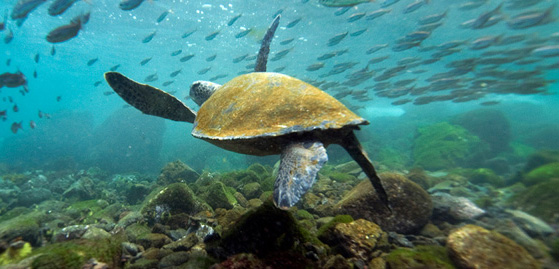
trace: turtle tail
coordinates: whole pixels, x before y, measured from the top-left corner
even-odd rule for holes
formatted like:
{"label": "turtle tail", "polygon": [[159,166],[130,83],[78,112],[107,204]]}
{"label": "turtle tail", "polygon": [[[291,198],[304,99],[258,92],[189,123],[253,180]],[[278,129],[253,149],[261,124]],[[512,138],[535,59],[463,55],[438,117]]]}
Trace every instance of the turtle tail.
{"label": "turtle tail", "polygon": [[367,176],[372,184],[376,192],[379,199],[386,207],[390,212],[392,211],[391,207],[388,201],[388,196],[374,167],[366,152],[363,149],[360,143],[352,130],[345,138],[341,145],[359,165]]}
{"label": "turtle tail", "polygon": [[260,49],[257,57],[257,61],[255,67],[255,72],[266,72],[266,68],[268,56],[270,51],[270,45],[272,40],[274,36],[274,34],[279,24],[279,21],[281,17],[281,15],[277,15],[268,29],[262,41]]}

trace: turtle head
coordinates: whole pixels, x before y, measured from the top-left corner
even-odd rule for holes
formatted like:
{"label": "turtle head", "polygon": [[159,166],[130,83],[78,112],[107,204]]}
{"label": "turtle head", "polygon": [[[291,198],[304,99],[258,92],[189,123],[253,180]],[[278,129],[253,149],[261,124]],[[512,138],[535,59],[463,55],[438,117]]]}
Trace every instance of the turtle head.
{"label": "turtle head", "polygon": [[193,82],[190,88],[190,92],[189,94],[192,99],[196,103],[200,106],[222,85],[215,83],[207,81],[196,81],[194,82]]}

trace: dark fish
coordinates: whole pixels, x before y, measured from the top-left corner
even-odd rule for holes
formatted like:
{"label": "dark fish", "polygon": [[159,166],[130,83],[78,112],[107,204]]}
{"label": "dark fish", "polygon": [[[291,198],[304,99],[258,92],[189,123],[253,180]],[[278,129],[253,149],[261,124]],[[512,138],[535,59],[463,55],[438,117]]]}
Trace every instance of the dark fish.
{"label": "dark fish", "polygon": [[180,72],[181,74],[182,69],[178,69],[180,70],[177,70],[171,73],[170,76],[170,77],[174,78],[172,77],[176,77]]}
{"label": "dark fish", "polygon": [[171,54],[172,57],[176,56],[182,53],[182,51],[180,48],[179,50],[173,51]]}
{"label": "dark fish", "polygon": [[31,129],[35,129],[36,128],[36,124],[32,119],[29,123]]}
{"label": "dark fish", "polygon": [[318,70],[324,67],[326,65],[323,62],[319,62],[308,66],[306,69],[308,71],[312,71],[310,72]]}
{"label": "dark fish", "polygon": [[390,57],[389,55],[385,55],[385,56],[376,57],[369,60],[368,64],[374,64],[379,63],[389,58]]}
{"label": "dark fish", "polygon": [[142,40],[142,43],[147,43],[151,41],[154,37],[156,35],[156,31],[153,32],[147,36]]}
{"label": "dark fish", "polygon": [[111,95],[115,93],[114,91],[106,91],[102,93],[104,94],[103,95],[107,96]]}
{"label": "dark fish", "polygon": [[39,110],[38,112],[38,116],[39,118],[43,118],[43,112]]}
{"label": "dark fish", "polygon": [[183,37],[183,39],[188,37],[197,31],[198,30],[192,30],[192,31],[184,33],[181,37],[182,39]]}
{"label": "dark fish", "polygon": [[202,75],[206,74],[207,72],[211,70],[211,67],[207,67],[207,68],[202,69],[197,72],[197,74]]}
{"label": "dark fish", "polygon": [[418,23],[420,25],[424,25],[438,22],[443,18],[447,16],[448,10],[442,13],[429,15],[421,18],[420,19]]}
{"label": "dark fish", "polygon": [[114,66],[110,68],[110,71],[116,71],[120,66],[120,64],[116,64],[118,65],[114,65]]}
{"label": "dark fish", "polygon": [[319,0],[319,3],[325,6],[330,7],[349,7],[357,5],[363,3],[369,2],[373,2],[375,0]]}
{"label": "dark fish", "polygon": [[241,38],[245,36],[253,30],[250,28],[245,30],[244,30],[240,32],[235,35],[235,38]]}
{"label": "dark fish", "polygon": [[426,4],[429,4],[429,0],[415,0],[415,1],[411,3],[406,6],[403,12],[405,14],[411,13],[411,12],[415,11],[421,7]]}
{"label": "dark fish", "polygon": [[191,59],[196,55],[194,54],[190,54],[185,56],[184,55],[181,59],[180,57],[180,62],[185,62]]}
{"label": "dark fish", "polygon": [[344,14],[352,8],[349,6],[345,7],[342,7],[338,8],[334,14],[335,16],[339,16]]}
{"label": "dark fish", "polygon": [[98,60],[98,58],[92,58],[94,59],[90,59],[87,63],[87,66],[91,66],[97,62]]}
{"label": "dark fish", "polygon": [[391,12],[393,10],[391,9],[379,9],[370,13],[366,16],[366,20],[373,20],[386,14]]}
{"label": "dark fish", "polygon": [[144,0],[122,0],[119,5],[120,9],[127,11],[128,10],[132,10],[138,7]]}
{"label": "dark fish", "polygon": [[16,134],[19,129],[22,129],[22,122],[16,123],[18,122],[14,122],[13,124],[12,122],[11,129],[12,133]]}
{"label": "dark fish", "polygon": [[49,15],[54,16],[59,15],[63,13],[72,6],[75,2],[80,1],[78,0],[56,0],[49,6],[48,11]]}
{"label": "dark fish", "polygon": [[353,37],[359,36],[368,30],[367,29],[366,27],[365,29],[363,29],[350,33],[349,35]]}
{"label": "dark fish", "polygon": [[18,104],[14,104],[13,109],[14,112],[18,112],[19,110],[19,109],[17,105]]}
{"label": "dark fish", "polygon": [[96,87],[97,87],[104,81],[100,80],[98,81],[97,81],[93,84],[95,88]]}
{"label": "dark fish", "polygon": [[34,78],[37,78],[38,76],[37,70],[34,70],[33,75]]}
{"label": "dark fish", "polygon": [[479,29],[484,28],[484,25],[488,22],[491,17],[495,15],[500,13],[500,10],[503,4],[504,3],[500,3],[495,9],[483,13],[473,22],[472,27],[474,29]]}
{"label": "dark fish", "polygon": [[10,88],[14,88],[27,85],[27,81],[25,75],[21,72],[19,71],[15,73],[11,73],[5,72],[7,73],[0,74],[0,88],[4,87],[5,86]]}
{"label": "dark fish", "polygon": [[150,58],[146,58],[141,61],[140,64],[142,66],[146,65],[146,64],[150,62],[153,57],[148,57]]}
{"label": "dark fish", "polygon": [[475,50],[483,49],[488,47],[496,43],[498,43],[501,37],[502,36],[484,36],[473,41],[470,45],[470,49]]}
{"label": "dark fish", "polygon": [[252,61],[256,60],[257,56],[258,55],[254,55],[250,56],[247,56],[245,59],[245,61]]}
{"label": "dark fish", "polygon": [[48,42],[53,43],[58,43],[66,41],[77,36],[82,27],[82,25],[87,23],[89,20],[89,13],[78,16],[73,19],[70,24],[65,25],[58,27],[53,30],[49,32],[46,38]]}
{"label": "dark fish", "polygon": [[488,101],[480,103],[480,105],[485,106],[491,106],[496,105],[500,103],[499,101]]}
{"label": "dark fish", "polygon": [[162,83],[162,86],[166,86],[165,87],[170,85],[175,82],[173,81],[175,80],[170,80],[172,81],[166,81]]}
{"label": "dark fish", "polygon": [[333,46],[339,44],[348,34],[347,30],[346,32],[340,33],[335,35],[334,37],[330,38],[327,44],[329,46]]}
{"label": "dark fish", "polygon": [[279,15],[283,13],[284,9],[280,9],[276,11],[272,17],[273,18],[275,18]]}
{"label": "dark fish", "polygon": [[46,2],[46,0],[19,0],[15,5],[12,10],[11,16],[12,20],[23,19],[27,17],[29,13],[35,9],[40,5]]}
{"label": "dark fish", "polygon": [[360,13],[355,13],[351,15],[350,16],[347,20],[347,22],[352,23],[350,22],[354,22],[362,18],[367,14],[363,12],[358,12]]}
{"label": "dark fish", "polygon": [[51,56],[54,56],[56,54],[56,50],[54,44],[51,49],[51,53],[50,51]]}
{"label": "dark fish", "polygon": [[7,110],[2,110],[4,111],[0,111],[0,117],[6,117],[7,113]]}
{"label": "dark fish", "polygon": [[39,63],[40,58],[40,54],[37,53],[34,58],[34,61],[37,63]]}
{"label": "dark fish", "polygon": [[159,17],[158,17],[156,21],[158,22],[156,23],[159,23],[163,21],[167,16],[169,13],[169,11],[167,10],[163,12],[162,12]]}
{"label": "dark fish", "polygon": [[545,24],[553,21],[552,14],[553,8],[554,10],[555,5],[553,5],[544,11],[531,11],[522,13],[517,15],[513,17],[507,21],[507,26],[512,29],[523,29],[536,26]]}
{"label": "dark fish", "polygon": [[209,79],[211,81],[215,81],[219,79],[224,78],[228,76],[228,74],[220,74],[218,75],[217,75]]}
{"label": "dark fish", "polygon": [[383,44],[375,45],[366,51],[366,54],[371,54],[379,50],[388,46],[388,44],[387,43]]}
{"label": "dark fish", "polygon": [[215,38],[220,32],[220,30],[219,30],[217,31],[216,31],[212,33],[211,33],[205,37],[206,42],[207,41],[210,41],[214,39],[215,39]]}
{"label": "dark fish", "polygon": [[417,31],[422,31],[431,32],[437,28],[443,25],[443,23],[441,22],[437,22],[433,23],[427,24],[420,26],[421,27],[417,28]]}
{"label": "dark fish", "polygon": [[239,14],[229,20],[227,24],[228,26],[232,26],[242,15],[242,14],[243,13]]}
{"label": "dark fish", "polygon": [[412,48],[415,47],[419,46],[421,42],[405,42],[398,44],[392,47],[392,50],[396,52],[404,51]]}
{"label": "dark fish", "polygon": [[0,31],[3,31],[5,28],[7,20],[8,12],[8,10],[5,11],[6,14],[4,15],[4,19],[1,23],[0,21]]}
{"label": "dark fish", "polygon": [[483,1],[475,0],[477,1],[472,1],[461,4],[458,9],[461,10],[472,10],[480,7],[485,4],[486,4],[487,0],[481,0]]}
{"label": "dark fish", "polygon": [[412,99],[406,98],[402,99],[400,99],[391,103],[393,105],[403,105],[408,103],[412,101]]}
{"label": "dark fish", "polygon": [[285,49],[274,54],[274,57],[271,59],[269,60],[273,61],[277,61],[285,57],[288,53],[294,49],[293,46],[292,48],[286,49]]}
{"label": "dark fish", "polygon": [[246,54],[239,56],[233,59],[233,63],[238,63],[244,60],[248,55],[249,54]]}
{"label": "dark fish", "polygon": [[218,54],[213,54],[215,55],[212,55],[206,58],[206,61],[209,62],[210,62],[216,59],[217,55]]}
{"label": "dark fish", "polygon": [[57,102],[60,102],[62,97],[61,96],[57,96],[56,99]]}
{"label": "dark fish", "polygon": [[144,80],[146,82],[151,82],[156,81],[158,80],[158,76],[157,73],[153,73],[155,74],[148,75]]}
{"label": "dark fish", "polygon": [[291,28],[297,25],[302,19],[302,17],[300,17],[290,22],[286,25],[286,28]]}
{"label": "dark fish", "polygon": [[294,38],[289,38],[291,39],[286,39],[280,42],[279,41],[280,45],[287,45],[291,43],[293,40],[294,42]]}
{"label": "dark fish", "polygon": [[12,30],[8,28],[8,30],[5,36],[4,37],[4,42],[5,44],[9,44],[13,39],[14,36]]}

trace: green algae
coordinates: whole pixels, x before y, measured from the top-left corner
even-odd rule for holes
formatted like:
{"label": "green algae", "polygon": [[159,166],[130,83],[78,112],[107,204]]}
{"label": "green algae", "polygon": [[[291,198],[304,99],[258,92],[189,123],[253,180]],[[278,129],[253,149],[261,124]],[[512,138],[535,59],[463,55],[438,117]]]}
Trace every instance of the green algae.
{"label": "green algae", "polygon": [[199,196],[215,209],[218,208],[232,209],[238,203],[234,195],[235,190],[224,185],[224,183],[218,181],[217,180],[204,189],[200,189],[201,192]]}
{"label": "green algae", "polygon": [[548,222],[553,222],[556,218],[557,210],[557,206],[559,203],[559,178],[553,178],[529,187],[526,189],[512,196],[508,201],[508,203],[518,207],[521,210],[538,217]]}
{"label": "green algae", "polygon": [[357,178],[355,176],[344,173],[333,171],[328,174],[328,177],[333,180],[339,182],[343,183],[346,182],[356,182],[357,180]]}
{"label": "green algae", "polygon": [[31,254],[32,250],[30,243],[26,242],[25,242],[23,246],[19,248],[10,247],[3,252],[0,256],[0,266],[10,264],[16,263]]}
{"label": "green algae", "polygon": [[334,227],[336,224],[341,223],[350,223],[354,221],[354,219],[349,215],[337,215],[331,220],[320,227],[317,232],[317,236],[320,240],[320,238],[325,236],[326,234],[325,233],[329,232],[330,228]]}
{"label": "green algae", "polygon": [[452,125],[446,122],[442,122],[424,127],[418,128],[416,137],[414,142],[413,151],[414,166],[419,166],[428,170],[437,170],[460,166],[467,166],[476,158],[488,150],[488,145],[479,138],[468,131],[463,127]]}
{"label": "green algae", "polygon": [[418,246],[412,249],[408,248],[398,248],[390,252],[385,258],[386,261],[389,267],[395,269],[402,268],[425,268],[450,269],[455,268],[447,253],[446,248],[441,246]]}
{"label": "green algae", "polygon": [[528,172],[524,177],[522,181],[526,186],[531,186],[545,181],[551,178],[559,178],[559,162],[551,162],[553,163],[548,163],[538,167]]}

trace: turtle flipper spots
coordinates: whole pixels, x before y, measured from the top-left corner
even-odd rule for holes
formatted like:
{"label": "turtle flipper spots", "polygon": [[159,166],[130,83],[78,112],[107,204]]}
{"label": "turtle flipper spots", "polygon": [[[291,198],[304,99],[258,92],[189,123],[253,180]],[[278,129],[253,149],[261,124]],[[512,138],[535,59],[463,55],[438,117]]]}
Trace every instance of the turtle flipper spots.
{"label": "turtle flipper spots", "polygon": [[276,206],[282,209],[287,209],[297,203],[300,199],[315,182],[318,172],[328,159],[326,150],[321,142],[315,141],[305,141],[291,144],[284,148],[281,154],[281,160],[279,169],[274,188],[274,202]]}
{"label": "turtle flipper spots", "polygon": [[196,113],[179,100],[171,95],[154,87],[144,84],[138,83],[117,72],[105,72],[105,78],[108,83],[118,95],[128,103],[139,110],[146,114],[157,116],[176,121],[183,121],[193,123],[196,116]]}

